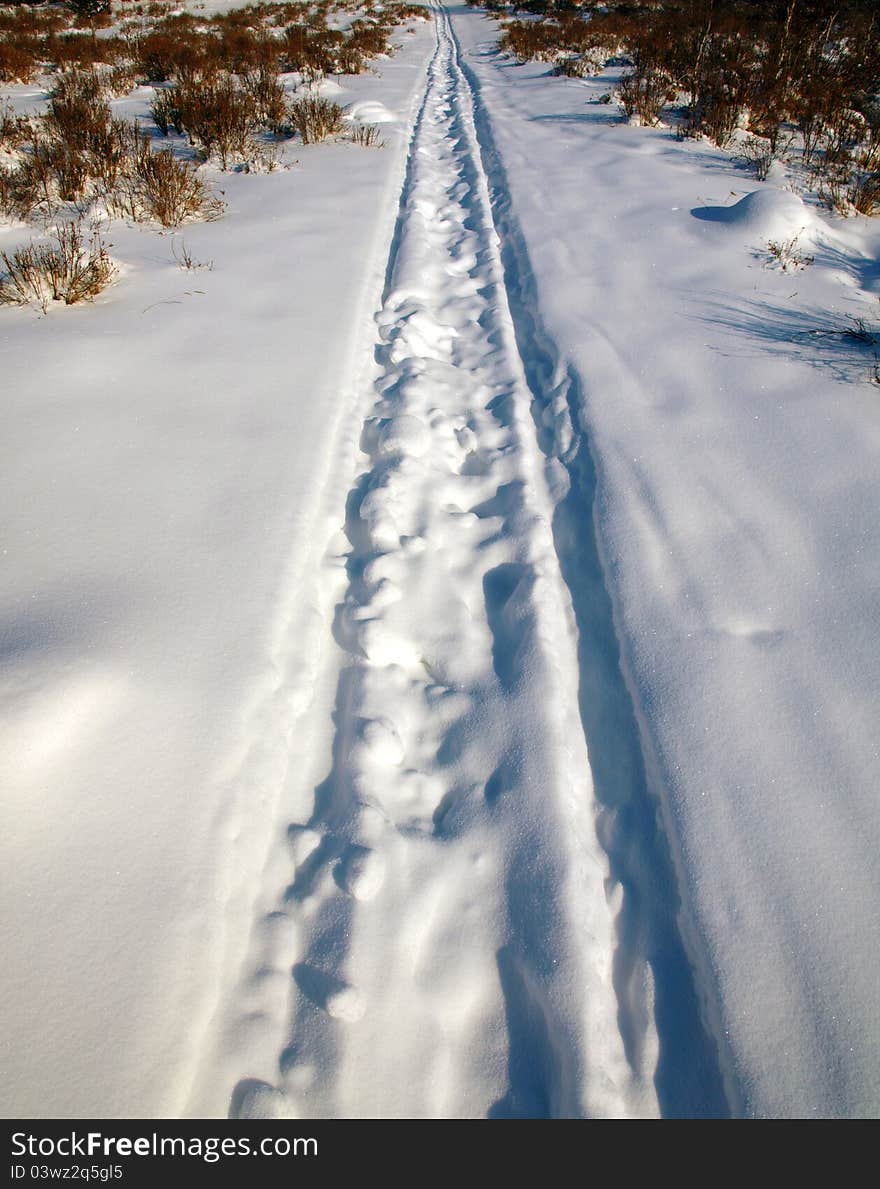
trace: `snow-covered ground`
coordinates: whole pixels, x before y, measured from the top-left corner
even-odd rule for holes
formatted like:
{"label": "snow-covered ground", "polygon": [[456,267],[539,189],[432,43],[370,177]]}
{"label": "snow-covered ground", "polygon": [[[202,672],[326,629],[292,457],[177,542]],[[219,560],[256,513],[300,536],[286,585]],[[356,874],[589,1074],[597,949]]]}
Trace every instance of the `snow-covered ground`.
{"label": "snow-covered ground", "polygon": [[[285,173],[217,176],[230,208],[223,220],[165,236],[115,223],[110,237],[123,277],[90,307],[0,313],[4,403],[0,679],[3,833],[2,1108],[10,1115],[462,1116],[867,1115],[880,1111],[878,709],[880,662],[880,407],[869,356],[847,331],[877,317],[879,230],[864,219],[844,222],[736,169],[720,150],[622,123],[614,107],[596,102],[614,79],[565,80],[497,56],[497,27],[481,13],[450,5],[416,28],[377,76],[345,79],[339,100],[385,116],[382,151],[342,144],[299,148]],[[766,245],[796,235],[810,266],[782,272]],[[180,269],[181,240],[204,269]],[[21,242],[22,229],[6,228],[0,248]],[[142,111],[147,92],[119,106]]]}
{"label": "snow-covered ground", "polygon": [[[326,761],[328,731],[311,740],[296,733],[300,690],[307,691],[321,635],[313,620],[326,601],[319,564],[345,498],[358,437],[352,411],[364,397],[357,372],[368,359],[374,313],[394,224],[410,125],[432,38],[427,21],[394,39],[405,47],[372,74],[344,79],[338,102],[381,105],[383,150],[339,145],[289,146],[287,172],[212,177],[229,205],[223,220],[164,235],[115,222],[108,237],[124,275],[90,307],[0,311],[4,419],[2,479],[3,837],[2,1109],[8,1114],[172,1115],[185,1109],[193,1063],[206,1037],[229,946],[248,928],[267,836],[277,827],[274,805],[289,766],[301,765],[304,781]],[[0,231],[6,249],[28,239],[21,227]],[[150,100],[147,88],[121,107],[143,112]],[[180,269],[183,246],[196,261],[214,268]]]}
{"label": "snow-covered ground", "polygon": [[[652,855],[651,826],[633,827],[641,773],[621,778],[620,747],[633,728],[627,708],[606,704],[609,684],[591,675],[592,657],[611,628],[620,642],[650,788],[661,803],[684,901],[683,932],[713,1026],[732,1110],[778,1115],[871,1114],[880,1110],[880,1039],[875,1022],[880,968],[880,817],[878,813],[880,676],[880,417],[870,358],[845,331],[878,321],[880,230],[873,221],[833,219],[787,192],[760,186],[710,146],[676,142],[670,130],[629,128],[597,98],[611,89],[613,73],[585,82],[549,80],[545,66],[499,61],[487,21],[465,14],[455,21],[478,97],[485,149],[522,315],[522,345],[551,452],[564,460],[573,491],[559,509],[557,537],[582,627],[582,708],[600,798],[610,808],[611,857],[639,888]],[[766,244],[794,237],[815,263],[795,273],[773,270]],[[590,532],[594,530],[611,608],[591,588]],[[632,913],[651,933],[646,890]],[[677,1092],[664,1078],[661,1021],[660,1097]],[[571,450],[571,417],[584,432]]]}

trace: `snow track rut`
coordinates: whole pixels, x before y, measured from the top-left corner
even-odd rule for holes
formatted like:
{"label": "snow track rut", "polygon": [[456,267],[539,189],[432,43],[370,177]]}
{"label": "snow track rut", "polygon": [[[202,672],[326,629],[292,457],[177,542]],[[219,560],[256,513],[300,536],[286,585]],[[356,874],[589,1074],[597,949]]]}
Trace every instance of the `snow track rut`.
{"label": "snow track rut", "polygon": [[554,499],[530,414],[530,396],[505,289],[502,259],[474,124],[473,97],[445,11],[434,8],[437,43],[413,137],[383,301],[376,320],[374,392],[360,443],[367,463],[349,493],[345,515],[346,592],[333,625],[340,651],[332,770],[316,791],[312,815],[285,825],[293,873],[281,901],[260,924],[262,941],[247,1012],[264,1023],[261,1059],[242,1071],[229,1108],[234,1116],[448,1117],[623,1116],[658,1113],[652,1081],[657,1058],[649,968],[644,962],[620,1004],[613,975],[620,894],[597,836],[597,807],[579,709],[576,622],[553,542]]}

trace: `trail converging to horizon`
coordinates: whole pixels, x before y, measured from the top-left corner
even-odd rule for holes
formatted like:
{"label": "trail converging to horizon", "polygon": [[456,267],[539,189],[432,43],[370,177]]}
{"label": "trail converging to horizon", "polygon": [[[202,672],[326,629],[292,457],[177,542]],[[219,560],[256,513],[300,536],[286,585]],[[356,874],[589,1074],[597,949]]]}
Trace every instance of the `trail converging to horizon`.
{"label": "trail converging to horizon", "polygon": [[552,520],[566,471],[550,467],[537,439],[531,393],[518,343],[474,113],[474,99],[446,13],[436,7],[436,49],[415,125],[382,304],[376,318],[374,400],[362,427],[361,448],[368,461],[349,492],[345,512],[346,590],[332,629],[340,648],[332,770],[316,791],[312,815],[285,825],[292,866],[289,887],[260,929],[259,969],[293,977],[289,1012],[249,989],[247,1011],[277,1036],[278,1079],[240,1078],[229,1108],[234,1116],[433,1117],[628,1116],[660,1113],[653,1082],[658,1056],[650,965],[637,949],[631,911],[596,833],[603,809],[596,799],[579,704],[577,616],[560,568]]}
{"label": "trail converging to horizon", "polygon": [[[689,6],[584,6],[564,18],[442,1],[236,6],[237,0],[185,0],[179,12],[109,13],[103,63],[76,37],[57,61],[51,47],[74,15],[20,13],[0,29],[0,46],[30,77],[0,81],[0,291],[30,262],[52,271],[53,242],[86,233],[109,250],[92,300],[12,302],[0,311],[4,414],[0,547],[0,767],[4,1112],[9,1118],[245,1119],[876,1117],[880,1108],[879,814],[880,424],[877,413],[880,222],[843,197],[847,184],[871,194],[870,88],[839,91],[847,126],[813,133],[750,101],[730,138],[716,136],[675,39],[702,19]],[[813,33],[868,81],[877,63],[855,45],[870,16],[864,4],[742,24],[756,96],[772,46]],[[173,228],[147,209],[149,161],[213,199]],[[682,88],[653,114],[635,110],[642,41],[677,27],[657,69]],[[251,128],[226,151],[199,113],[233,104]],[[730,28],[692,38],[707,66],[703,96]],[[815,188],[846,165],[836,197]]]}

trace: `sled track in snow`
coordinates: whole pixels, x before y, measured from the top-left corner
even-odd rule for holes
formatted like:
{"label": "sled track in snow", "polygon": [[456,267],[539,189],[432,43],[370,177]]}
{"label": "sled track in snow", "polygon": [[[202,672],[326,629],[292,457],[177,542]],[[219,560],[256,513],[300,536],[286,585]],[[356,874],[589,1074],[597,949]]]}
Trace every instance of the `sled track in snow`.
{"label": "sled track in snow", "polygon": [[[668,1031],[710,1083],[718,1080],[700,1027],[686,965],[670,933],[674,894],[661,889],[659,909],[642,903],[657,872],[646,871],[649,811],[638,773],[613,805],[607,788],[595,790],[584,733],[627,721],[625,766],[639,765],[637,736],[613,648],[591,686],[579,673],[611,626],[610,606],[591,621],[586,605],[600,570],[592,525],[578,526],[563,496],[593,499],[587,449],[560,451],[543,413],[570,418],[572,390],[546,373],[553,356],[528,314],[522,257],[501,249],[506,213],[487,181],[498,165],[445,12],[435,7],[437,43],[413,137],[377,330],[374,393],[360,443],[368,463],[349,493],[346,510],[347,588],[333,628],[343,654],[336,696],[334,762],[309,819],[290,823],[287,833],[295,874],[271,918],[273,940],[258,976],[290,979],[290,1015],[276,1041],[277,1076],[243,1077],[232,1095],[233,1116],[427,1117],[624,1116],[657,1114],[664,1105],[657,1058],[666,1059],[670,1085],[679,1076],[675,1057],[663,1058],[663,1010],[655,1010],[652,944],[660,937],[685,1013]],[[611,822],[641,814],[635,850],[610,842]],[[583,564],[573,564],[585,532],[593,543]],[[615,673],[612,696],[598,688]],[[598,744],[605,768],[614,758]]]}

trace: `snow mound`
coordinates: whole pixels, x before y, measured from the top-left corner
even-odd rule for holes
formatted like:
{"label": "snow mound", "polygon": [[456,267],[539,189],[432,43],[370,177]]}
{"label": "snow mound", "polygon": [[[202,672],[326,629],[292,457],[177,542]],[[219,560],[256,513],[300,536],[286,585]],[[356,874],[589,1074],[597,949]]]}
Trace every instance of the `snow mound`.
{"label": "snow mound", "polygon": [[740,233],[748,240],[787,239],[799,234],[814,231],[816,217],[805,205],[799,196],[789,191],[767,188],[751,192],[730,206],[697,207],[691,211],[694,216],[705,221],[723,224]]}
{"label": "snow mound", "polygon": [[383,103],[373,100],[363,100],[352,103],[347,109],[346,116],[349,120],[358,123],[373,123],[373,124],[394,122],[396,118],[393,114]]}

